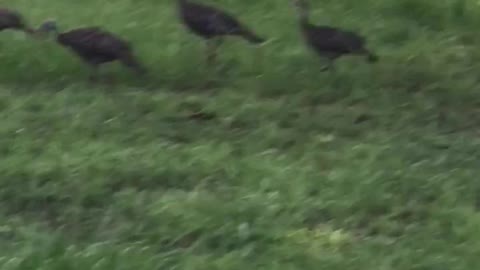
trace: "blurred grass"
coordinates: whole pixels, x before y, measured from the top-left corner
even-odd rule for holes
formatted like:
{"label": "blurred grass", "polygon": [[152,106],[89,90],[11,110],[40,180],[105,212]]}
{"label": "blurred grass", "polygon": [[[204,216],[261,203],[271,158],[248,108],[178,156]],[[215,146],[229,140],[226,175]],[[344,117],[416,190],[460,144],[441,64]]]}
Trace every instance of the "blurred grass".
{"label": "blurred grass", "polygon": [[[61,30],[83,25],[100,25],[132,42],[136,52],[151,72],[148,80],[140,81],[115,64],[106,69],[118,79],[114,87],[89,85],[86,80],[89,71],[81,61],[53,42],[29,40],[20,33],[2,32],[0,36],[0,58],[4,66],[0,75],[0,152],[3,156],[0,168],[0,264],[3,269],[418,269],[473,269],[478,261],[479,185],[475,178],[479,171],[478,66],[480,40],[477,33],[480,8],[476,1],[460,0],[424,1],[312,1],[312,21],[356,30],[368,37],[370,47],[382,57],[377,65],[368,65],[353,57],[339,60],[336,73],[320,73],[321,61],[302,44],[294,11],[288,1],[209,1],[230,11],[272,42],[258,50],[232,38],[222,46],[219,62],[227,68],[215,89],[200,88],[209,74],[203,66],[204,45],[200,39],[186,32],[176,17],[174,1],[60,1],[18,0],[1,4],[20,10],[33,26],[48,18],[57,18]],[[219,117],[209,122],[192,121],[185,116],[198,107],[216,113]]]}

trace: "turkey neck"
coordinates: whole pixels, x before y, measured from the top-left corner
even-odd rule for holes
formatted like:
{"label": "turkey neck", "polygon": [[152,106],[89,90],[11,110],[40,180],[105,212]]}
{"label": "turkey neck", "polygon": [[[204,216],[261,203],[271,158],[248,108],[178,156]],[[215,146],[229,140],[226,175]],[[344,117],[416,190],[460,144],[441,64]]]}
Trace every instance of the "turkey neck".
{"label": "turkey neck", "polygon": [[68,37],[67,39],[65,35],[62,35],[62,33],[56,32],[55,35],[55,37],[58,43],[65,45],[68,43]]}
{"label": "turkey neck", "polygon": [[299,15],[299,21],[302,28],[308,27],[310,26],[309,17],[310,15],[308,10],[304,8],[302,8],[299,12],[298,17]]}

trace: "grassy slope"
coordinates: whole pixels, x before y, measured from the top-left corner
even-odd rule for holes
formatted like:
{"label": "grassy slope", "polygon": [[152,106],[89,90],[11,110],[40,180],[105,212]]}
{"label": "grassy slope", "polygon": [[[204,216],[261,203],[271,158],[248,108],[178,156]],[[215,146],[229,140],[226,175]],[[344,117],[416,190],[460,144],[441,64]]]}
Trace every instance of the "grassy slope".
{"label": "grassy slope", "polygon": [[[0,57],[3,64],[0,91],[0,151],[3,157],[0,166],[0,263],[3,269],[209,269],[474,269],[478,261],[480,216],[477,211],[479,146],[477,113],[479,109],[478,66],[480,39],[477,32],[480,8],[469,2],[394,0],[343,1],[327,0],[314,2],[314,22],[331,23],[363,32],[383,60],[371,67],[358,58],[342,59],[335,74],[319,73],[320,61],[300,42],[295,17],[287,1],[227,0],[216,2],[242,17],[253,28],[273,40],[259,51],[233,39],[224,45],[221,58],[226,70],[215,89],[201,90],[197,87],[208,74],[201,66],[203,46],[196,38],[186,33],[176,21],[173,1],[17,0],[7,5],[21,10],[33,25],[49,17],[57,17],[62,28],[99,23],[131,40],[152,74],[148,81],[139,81],[121,68],[113,65],[109,71],[119,78],[116,88],[92,87],[84,82],[88,72],[78,60],[52,43],[25,40],[21,34],[2,32]],[[193,122],[181,117],[196,105],[220,114],[213,122]],[[365,115],[369,121],[355,123]],[[444,112],[444,120],[439,123],[439,113]]]}

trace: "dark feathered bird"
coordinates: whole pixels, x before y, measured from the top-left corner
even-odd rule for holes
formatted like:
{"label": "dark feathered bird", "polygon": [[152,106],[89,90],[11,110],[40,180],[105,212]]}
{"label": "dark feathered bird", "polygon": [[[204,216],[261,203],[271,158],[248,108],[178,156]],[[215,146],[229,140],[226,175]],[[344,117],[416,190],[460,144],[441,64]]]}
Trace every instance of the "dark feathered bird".
{"label": "dark feathered bird", "polygon": [[0,8],[0,31],[1,31],[8,29],[17,30],[23,31],[29,34],[33,34],[34,30],[27,26],[22,16],[16,11],[4,8]]}
{"label": "dark feathered bird", "polygon": [[180,16],[184,25],[192,32],[203,38],[207,41],[207,63],[211,64],[215,60],[217,47],[220,45],[220,39],[214,40],[216,38],[227,36],[238,36],[243,38],[253,44],[259,44],[264,42],[265,40],[253,32],[241,23],[232,15],[226,12],[213,7],[198,3],[195,3],[189,0],[177,0],[178,2]]}
{"label": "dark feathered bird", "polygon": [[361,36],[353,32],[328,26],[315,26],[309,22],[309,6],[305,0],[292,0],[292,1],[298,12],[300,20],[300,24],[303,36],[307,44],[320,55],[328,59],[328,65],[323,69],[325,70],[333,67],[333,62],[338,58],[344,55],[353,54],[366,56],[369,62],[375,62],[379,59],[375,54],[371,53],[365,46],[365,39]]}
{"label": "dark feathered bird", "polygon": [[146,70],[142,66],[136,58],[129,43],[113,34],[97,27],[87,27],[74,29],[66,32],[60,33],[58,31],[57,24],[51,20],[43,23],[36,32],[41,33],[54,33],[56,36],[56,41],[60,44],[70,49],[94,69],[91,79],[96,79],[98,74],[99,67],[103,64],[115,61],[120,61],[120,62],[140,75],[146,74]]}

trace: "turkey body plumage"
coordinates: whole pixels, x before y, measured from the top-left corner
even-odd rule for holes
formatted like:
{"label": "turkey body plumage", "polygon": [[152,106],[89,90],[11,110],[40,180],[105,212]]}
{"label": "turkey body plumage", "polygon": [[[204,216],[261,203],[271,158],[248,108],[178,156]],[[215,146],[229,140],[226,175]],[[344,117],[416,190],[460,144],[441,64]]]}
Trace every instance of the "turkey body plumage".
{"label": "turkey body plumage", "polygon": [[260,44],[266,41],[265,39],[259,36],[244,25],[232,15],[224,11],[214,7],[198,3],[193,2],[189,0],[178,0],[178,5],[179,15],[183,24],[193,33],[205,39],[207,43],[207,49],[206,53],[207,57],[207,64],[209,65],[214,63],[216,56],[216,52],[221,42],[221,37],[230,36],[237,36],[242,38],[252,44]]}
{"label": "turkey body plumage", "polygon": [[208,39],[219,36],[240,36],[252,43],[261,43],[265,40],[254,33],[239,22],[234,16],[216,8],[205,5],[184,0],[179,0],[180,11],[180,15],[184,24],[194,33],[204,38]]}
{"label": "turkey body plumage", "polygon": [[328,26],[315,26],[310,24],[302,25],[303,35],[308,45],[319,54],[333,60],[344,55],[353,54],[365,54],[370,62],[374,62],[377,60],[377,56],[369,52],[365,47],[365,39],[361,36],[351,31],[348,31],[341,29]]}
{"label": "turkey body plumage", "polygon": [[345,55],[353,54],[366,56],[368,62],[375,62],[379,59],[375,54],[371,53],[366,47],[366,42],[364,37],[354,32],[335,27],[323,25],[314,25],[309,22],[309,6],[306,0],[291,0],[296,8],[299,16],[299,19],[302,35],[308,46],[321,56],[327,58],[328,64],[323,70],[333,68],[333,62],[338,58]]}
{"label": "turkey body plumage", "polygon": [[131,47],[127,42],[110,33],[103,30],[97,27],[85,27],[58,34],[57,41],[64,46],[69,48],[81,57],[85,61],[93,65],[98,65],[118,60],[129,67],[140,71],[141,67],[133,63],[135,59],[134,58]]}
{"label": "turkey body plumage", "polygon": [[16,11],[9,9],[4,8],[0,8],[0,31],[7,30],[7,29],[18,30],[24,31],[28,33],[33,33],[34,31],[26,25],[26,24],[22,16]]}
{"label": "turkey body plumage", "polygon": [[[115,61],[119,61],[124,65],[141,75],[145,74],[146,70],[139,62],[134,55],[130,44],[126,41],[109,32],[105,31],[98,27],[84,27],[56,34],[56,41],[63,46],[69,49],[77,55],[84,61],[97,70],[100,65]],[[92,79],[96,78],[96,72],[92,77]]]}

